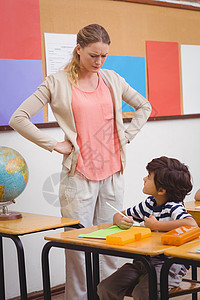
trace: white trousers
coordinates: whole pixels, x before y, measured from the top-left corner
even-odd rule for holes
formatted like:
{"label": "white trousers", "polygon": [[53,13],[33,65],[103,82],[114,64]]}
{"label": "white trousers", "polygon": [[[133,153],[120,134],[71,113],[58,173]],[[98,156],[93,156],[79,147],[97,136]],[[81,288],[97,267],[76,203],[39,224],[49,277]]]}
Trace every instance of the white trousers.
{"label": "white trousers", "polygon": [[[113,216],[115,212],[105,203],[107,201],[119,210],[122,210],[123,206],[124,184],[123,177],[120,172],[114,174],[105,180],[97,181],[92,181],[88,180],[77,171],[73,177],[67,175],[65,168],[64,167],[61,174],[60,189],[59,193],[61,208],[61,212],[63,217],[79,219],[81,224],[85,227],[88,227],[94,225],[113,222]],[[66,254],[66,277],[65,300],[87,300],[87,294],[85,270],[85,258],[84,253],[67,249]],[[116,258],[107,256],[100,255],[100,276],[101,280],[105,278],[115,271],[118,266],[118,262]]]}

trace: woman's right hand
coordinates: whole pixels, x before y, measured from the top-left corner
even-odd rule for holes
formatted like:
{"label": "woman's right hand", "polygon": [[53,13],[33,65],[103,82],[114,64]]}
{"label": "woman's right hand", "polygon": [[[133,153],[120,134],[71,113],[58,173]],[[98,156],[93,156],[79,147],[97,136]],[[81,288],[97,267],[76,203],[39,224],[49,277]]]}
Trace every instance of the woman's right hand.
{"label": "woman's right hand", "polygon": [[73,148],[72,144],[68,139],[67,141],[59,142],[58,141],[54,149],[55,151],[61,154],[68,155],[72,152],[72,148]]}

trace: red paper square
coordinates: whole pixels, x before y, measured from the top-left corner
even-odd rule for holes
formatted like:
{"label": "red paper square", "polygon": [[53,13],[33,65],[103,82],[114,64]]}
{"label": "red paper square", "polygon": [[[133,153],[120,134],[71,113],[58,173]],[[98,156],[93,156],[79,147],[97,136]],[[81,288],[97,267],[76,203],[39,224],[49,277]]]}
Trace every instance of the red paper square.
{"label": "red paper square", "polygon": [[179,50],[177,42],[168,42],[146,41],[147,60],[148,80],[149,100],[152,106],[152,117],[161,116],[181,115],[181,107],[180,84],[179,55]]}
{"label": "red paper square", "polygon": [[41,48],[41,40],[40,21],[39,0],[0,0],[0,34],[1,38],[0,49],[0,59],[33,59],[40,60],[42,59]]}

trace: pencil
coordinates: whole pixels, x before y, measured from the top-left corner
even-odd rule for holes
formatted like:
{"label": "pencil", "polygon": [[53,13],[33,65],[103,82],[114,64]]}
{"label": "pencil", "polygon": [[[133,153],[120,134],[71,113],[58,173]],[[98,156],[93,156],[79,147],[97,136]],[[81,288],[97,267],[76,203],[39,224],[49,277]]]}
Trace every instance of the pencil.
{"label": "pencil", "polygon": [[110,204],[111,203],[106,202],[107,205],[109,206],[121,215],[129,220],[129,218],[125,215],[122,213],[117,209]]}

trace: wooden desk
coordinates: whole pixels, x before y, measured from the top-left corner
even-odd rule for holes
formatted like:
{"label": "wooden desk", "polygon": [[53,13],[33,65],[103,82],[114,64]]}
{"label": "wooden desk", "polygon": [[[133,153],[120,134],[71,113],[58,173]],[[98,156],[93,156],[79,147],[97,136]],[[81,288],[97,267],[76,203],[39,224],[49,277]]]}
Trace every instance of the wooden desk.
{"label": "wooden desk", "polygon": [[27,213],[22,213],[22,218],[13,220],[4,221],[0,221],[0,282],[0,300],[5,300],[5,285],[4,278],[3,255],[3,242],[2,238],[8,238],[12,239],[15,244],[17,250],[18,260],[19,276],[20,286],[21,300],[27,300],[27,289],[26,280],[25,263],[23,246],[19,236],[43,231],[47,230],[60,228],[68,226],[77,228],[81,227],[79,220],[57,217]]}
{"label": "wooden desk", "polygon": [[196,209],[197,206],[200,206],[200,201],[189,201],[191,202],[186,202],[184,203],[186,208],[188,212],[189,213],[193,216],[199,227],[200,225],[200,209]]}
{"label": "wooden desk", "polygon": [[[168,273],[170,268],[173,263],[183,264],[187,265],[191,265],[194,267],[194,271],[192,275],[192,278],[196,280],[197,278],[196,267],[200,267],[200,253],[196,253],[196,249],[200,248],[200,238],[196,239],[196,240],[192,241],[180,246],[165,250],[164,253],[166,256],[170,256],[172,258],[167,259],[163,265],[161,272],[161,300],[165,300],[168,299]],[[197,299],[197,295],[193,295],[193,299]]]}
{"label": "wooden desk", "polygon": [[[157,299],[157,283],[155,270],[148,258],[149,255],[155,255],[163,253],[167,249],[171,248],[173,246],[163,245],[161,243],[161,233],[156,232],[152,232],[151,237],[123,246],[111,245],[107,245],[105,240],[97,239],[79,238],[79,234],[87,233],[111,226],[113,224],[105,224],[101,225],[54,234],[44,238],[49,241],[44,247],[42,254],[43,283],[44,285],[44,300],[51,300],[50,288],[50,284],[49,263],[48,258],[49,250],[53,247],[71,249],[85,252],[88,298],[89,299],[93,300],[98,298],[96,291],[99,280],[99,273],[98,254],[104,254],[114,256],[138,259],[142,261],[145,265],[149,274],[150,285],[150,300]],[[91,253],[93,257],[93,273],[91,269]]]}

